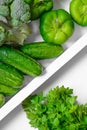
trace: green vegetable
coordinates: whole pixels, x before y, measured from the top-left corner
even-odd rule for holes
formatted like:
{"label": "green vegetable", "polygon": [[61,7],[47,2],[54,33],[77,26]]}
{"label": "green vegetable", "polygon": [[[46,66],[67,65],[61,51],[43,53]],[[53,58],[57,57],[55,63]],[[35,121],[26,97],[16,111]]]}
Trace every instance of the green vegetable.
{"label": "green vegetable", "polygon": [[13,66],[14,67],[26,74],[33,76],[37,76],[41,74],[42,70],[42,66],[36,61],[30,57],[29,57],[26,55],[25,55],[19,51],[13,48],[5,46],[1,46],[3,47],[0,47],[0,60],[3,61],[3,62]]}
{"label": "green vegetable", "polygon": [[30,5],[31,19],[32,20],[38,19],[42,14],[52,9],[53,7],[53,1],[51,0],[31,0],[30,4],[28,5]]}
{"label": "green vegetable", "polygon": [[25,0],[14,0],[11,5],[11,13],[12,23],[15,27],[16,26],[21,22],[24,23],[28,23],[30,19],[30,9],[29,5],[25,2],[23,1]]}
{"label": "green vegetable", "polygon": [[70,13],[72,17],[76,23],[82,26],[87,26],[87,0],[72,0],[70,3]]}
{"label": "green vegetable", "polygon": [[27,98],[22,104],[23,108],[27,115],[28,120],[29,118],[29,123],[30,123],[32,127],[38,128],[38,130],[86,130],[87,128],[87,104],[83,105],[79,105],[76,100],[77,98],[78,97],[71,95],[73,94],[73,90],[69,88],[65,88],[64,86],[60,87],[57,87],[52,90],[51,90],[45,95],[43,95],[43,93],[38,94],[40,95],[34,95]]}
{"label": "green vegetable", "polygon": [[[4,28],[4,32],[3,35],[0,35],[1,44],[0,45],[4,44],[6,42],[10,43],[8,44],[13,44],[13,42],[16,44],[22,44],[20,45],[24,44],[25,39],[26,40],[30,33],[31,32],[28,24],[30,20],[30,10],[29,3],[28,5],[25,1],[24,3],[24,0],[0,0],[0,27]],[[3,37],[4,35],[4,39]],[[2,39],[4,40],[1,40]]]}
{"label": "green vegetable", "polygon": [[54,44],[62,44],[66,41],[67,41],[69,37],[73,34],[74,28],[74,24],[70,15],[70,14],[63,9],[58,9],[60,10],[54,10],[46,13],[41,16],[40,21],[40,31],[43,38],[46,42]]}
{"label": "green vegetable", "polygon": [[0,5],[6,5],[10,4],[13,0],[0,0]]}
{"label": "green vegetable", "polygon": [[2,5],[0,5],[0,15],[4,16],[8,16],[9,14],[9,10],[8,6]]}
{"label": "green vegetable", "polygon": [[1,37],[0,41],[1,39],[0,43],[1,41],[1,45],[5,43],[3,42],[10,42],[11,45],[11,41],[13,44],[13,41],[16,45],[16,43],[22,45],[24,44],[24,40],[28,37],[31,31],[30,30],[27,24],[21,24],[17,27],[8,26],[8,24],[7,24],[2,21],[0,21],[0,28],[3,28],[4,32],[3,31],[3,35],[0,36]]}
{"label": "green vegetable", "polygon": [[[8,86],[13,87],[20,88],[21,84],[22,86],[23,80],[23,75],[18,72],[20,71],[18,71],[13,67],[9,65],[7,65],[3,63],[0,62],[0,83],[5,85]],[[5,54],[5,51],[4,52]]]}
{"label": "green vegetable", "polygon": [[5,102],[5,98],[3,94],[0,94],[0,108]]}
{"label": "green vegetable", "polygon": [[63,49],[64,50],[62,46],[58,45],[51,45],[45,42],[34,42],[36,43],[31,43],[21,46],[21,51],[22,51],[26,54],[35,59],[44,59],[53,58],[58,56],[63,53]]}
{"label": "green vegetable", "polygon": [[10,87],[6,85],[0,84],[0,93],[4,94],[6,96],[11,96],[15,94],[19,91],[18,88],[16,88]]}
{"label": "green vegetable", "polygon": [[28,4],[30,4],[32,0],[23,0]]}
{"label": "green vegetable", "polygon": [[2,45],[6,36],[5,35],[5,31],[3,27],[1,25],[0,27],[0,47]]}

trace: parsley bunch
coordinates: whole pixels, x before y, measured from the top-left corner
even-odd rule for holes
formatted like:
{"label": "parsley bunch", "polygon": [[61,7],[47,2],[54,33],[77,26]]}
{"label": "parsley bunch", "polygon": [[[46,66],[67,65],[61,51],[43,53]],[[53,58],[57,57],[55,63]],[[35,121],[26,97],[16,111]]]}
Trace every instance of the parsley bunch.
{"label": "parsley bunch", "polygon": [[38,130],[87,130],[87,104],[83,105],[80,105],[76,102],[77,96],[73,96],[73,89],[67,88],[66,89],[63,85],[62,87],[57,87],[51,90],[45,95],[43,95],[43,93],[38,94],[40,95],[34,95],[27,98],[22,104],[23,108],[27,115],[28,120],[29,118],[29,123],[30,123],[32,127],[38,128]]}

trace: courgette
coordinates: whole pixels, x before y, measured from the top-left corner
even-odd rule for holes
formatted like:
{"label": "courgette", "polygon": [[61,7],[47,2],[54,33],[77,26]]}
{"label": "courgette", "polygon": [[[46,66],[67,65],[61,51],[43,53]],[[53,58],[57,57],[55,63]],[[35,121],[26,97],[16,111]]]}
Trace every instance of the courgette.
{"label": "courgette", "polygon": [[13,67],[11,66],[0,62],[0,83],[5,85],[8,86],[13,87],[20,88],[21,84],[22,86],[23,80],[24,79],[22,74],[17,70]]}
{"label": "courgette", "polygon": [[35,59],[47,59],[56,57],[63,53],[64,50],[62,46],[61,45],[49,44],[45,42],[36,42],[34,43],[26,44],[20,47],[22,48],[20,48],[21,50],[22,51],[26,54],[34,58]]}
{"label": "courgette", "polygon": [[0,84],[0,93],[4,94],[6,96],[11,96],[17,93],[19,89],[18,88],[14,88],[6,85]]}
{"label": "courgette", "polygon": [[36,61],[32,58],[24,54],[18,50],[15,49],[11,47],[6,46],[2,46],[1,48],[0,46],[0,60],[3,61],[3,62],[8,64],[11,65],[24,73],[28,75],[35,76],[36,76],[40,75],[42,71],[42,67],[41,64]]}
{"label": "courgette", "polygon": [[0,108],[5,102],[5,98],[3,94],[0,94]]}

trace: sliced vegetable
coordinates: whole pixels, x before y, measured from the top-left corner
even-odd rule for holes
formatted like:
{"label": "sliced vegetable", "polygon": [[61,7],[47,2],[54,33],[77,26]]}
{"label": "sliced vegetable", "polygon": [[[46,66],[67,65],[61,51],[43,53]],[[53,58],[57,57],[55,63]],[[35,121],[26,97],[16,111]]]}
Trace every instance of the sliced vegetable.
{"label": "sliced vegetable", "polygon": [[87,0],[72,0],[70,4],[70,13],[72,17],[76,23],[82,26],[87,26]]}
{"label": "sliced vegetable", "polygon": [[74,28],[74,24],[70,15],[70,14],[63,9],[58,9],[60,10],[54,10],[46,13],[41,16],[40,21],[40,31],[43,38],[46,42],[54,44],[62,44],[66,41],[67,41],[69,37],[73,34]]}
{"label": "sliced vegetable", "polygon": [[22,51],[26,54],[35,59],[47,59],[56,57],[63,53],[64,50],[62,46],[58,45],[51,45],[45,42],[34,42],[36,43],[32,43],[26,44],[22,46],[21,47],[21,51]]}
{"label": "sliced vegetable", "polygon": [[39,64],[41,63],[39,63],[30,57],[29,57],[26,55],[25,55],[19,51],[13,48],[5,46],[1,46],[3,47],[0,47],[0,60],[7,64],[11,65],[24,73],[32,76],[37,76],[41,74],[42,70],[42,66]]}

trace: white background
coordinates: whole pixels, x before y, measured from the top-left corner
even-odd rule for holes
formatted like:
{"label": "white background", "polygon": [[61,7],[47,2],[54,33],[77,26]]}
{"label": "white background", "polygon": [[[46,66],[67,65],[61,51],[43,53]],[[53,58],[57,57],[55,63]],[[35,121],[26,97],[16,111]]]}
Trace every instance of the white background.
{"label": "white background", "polygon": [[[64,66],[54,75],[40,87],[41,88],[34,93],[37,93],[43,90],[45,93],[52,88],[58,86],[64,85],[66,87],[70,87],[74,89],[74,95],[77,95],[78,97],[78,102],[81,103],[86,103],[87,101],[87,47],[84,49],[76,56]],[[6,117],[0,122],[0,130],[34,130],[34,128],[31,128],[28,122],[29,122],[27,118],[26,119],[26,114],[24,113],[22,108],[20,104],[15,110],[14,110]],[[75,31],[73,35],[64,45],[65,48],[69,48],[73,43],[85,33],[86,33],[87,28],[85,27],[81,27],[75,24]],[[54,0],[55,2],[55,6],[54,4],[55,9],[60,8],[65,8],[68,12],[69,10],[69,0]],[[42,64],[45,66],[51,62],[51,60],[45,60],[40,62],[44,63]],[[37,21],[35,22],[33,22],[31,26],[33,28],[40,23]],[[31,38],[31,42],[35,34],[37,33],[34,30],[34,33],[29,39]],[[36,39],[33,40],[36,41],[40,40],[40,38],[37,34]]]}

